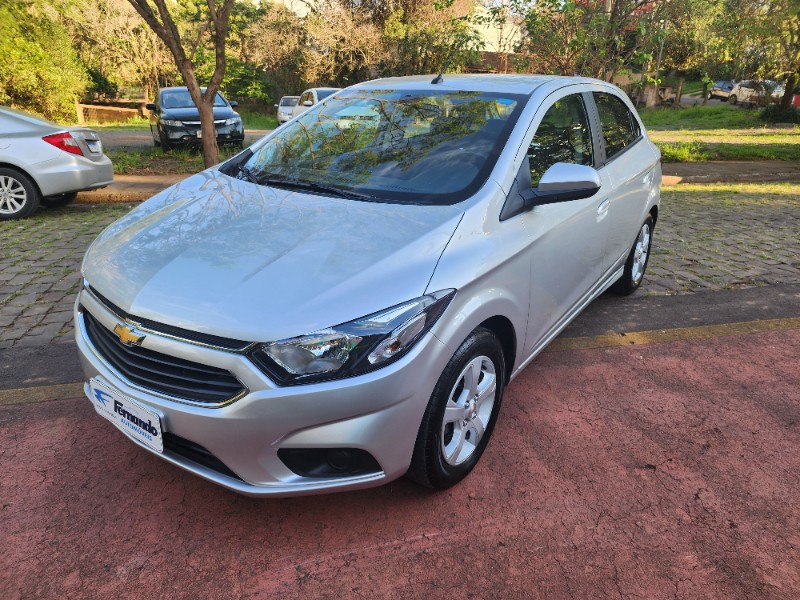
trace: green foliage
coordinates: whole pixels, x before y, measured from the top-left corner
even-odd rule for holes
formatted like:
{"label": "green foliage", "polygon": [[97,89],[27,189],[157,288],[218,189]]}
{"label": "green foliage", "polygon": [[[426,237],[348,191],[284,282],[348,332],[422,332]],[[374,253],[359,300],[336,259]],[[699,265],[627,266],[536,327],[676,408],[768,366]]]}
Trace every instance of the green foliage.
{"label": "green foliage", "polygon": [[396,76],[426,73],[437,73],[445,67],[450,71],[459,71],[466,65],[477,61],[480,41],[468,18],[462,17],[448,16],[443,12],[453,3],[436,4],[436,12],[421,16],[413,12],[399,8],[391,12],[384,25],[382,34],[389,54],[382,67],[383,74]]}
{"label": "green foliage", "polygon": [[774,105],[769,105],[759,112],[759,118],[763,121],[769,123],[791,123],[800,124],[800,111],[797,107],[791,106],[785,109],[778,104],[772,104]]}
{"label": "green foliage", "polygon": [[85,71],[79,62],[70,40],[58,21],[51,17],[46,4],[36,2],[29,4],[19,1],[13,1],[0,6],[0,54],[3,58],[0,70],[0,104],[7,104],[33,111],[53,120],[69,119],[75,115],[74,101],[87,87],[88,79]]}

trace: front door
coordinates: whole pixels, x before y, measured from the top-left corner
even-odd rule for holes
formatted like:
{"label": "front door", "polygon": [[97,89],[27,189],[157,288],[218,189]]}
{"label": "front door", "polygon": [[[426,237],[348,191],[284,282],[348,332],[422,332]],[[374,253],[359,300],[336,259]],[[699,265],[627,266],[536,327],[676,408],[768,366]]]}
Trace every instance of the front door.
{"label": "front door", "polygon": [[[607,208],[608,191],[604,185],[600,191],[590,198],[538,206],[519,216],[524,220],[531,242],[529,249],[531,276],[531,300],[526,345],[526,354],[531,352],[597,282],[602,273],[608,231]],[[584,95],[577,93],[565,94],[561,92],[553,95],[549,105],[545,104],[534,119],[544,112],[528,147],[528,161],[530,166],[532,184],[535,188],[544,172],[555,163],[562,162],[595,166],[595,152]]]}

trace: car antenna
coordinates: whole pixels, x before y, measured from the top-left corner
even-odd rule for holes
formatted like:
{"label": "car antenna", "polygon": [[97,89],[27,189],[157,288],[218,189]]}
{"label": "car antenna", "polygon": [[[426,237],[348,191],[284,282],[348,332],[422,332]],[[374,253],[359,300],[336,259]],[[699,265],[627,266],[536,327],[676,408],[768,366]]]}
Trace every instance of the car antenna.
{"label": "car antenna", "polygon": [[443,64],[442,68],[440,72],[431,82],[431,84],[441,84],[444,80],[443,75],[449,66],[455,54],[460,48],[462,44],[458,42],[452,49],[446,60]]}

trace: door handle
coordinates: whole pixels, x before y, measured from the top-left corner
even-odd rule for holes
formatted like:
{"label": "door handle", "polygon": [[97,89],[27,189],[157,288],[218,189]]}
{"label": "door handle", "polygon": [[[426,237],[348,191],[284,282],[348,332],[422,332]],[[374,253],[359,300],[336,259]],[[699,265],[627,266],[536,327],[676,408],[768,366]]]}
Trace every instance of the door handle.
{"label": "door handle", "polygon": [[610,204],[610,199],[606,198],[598,205],[597,212],[598,215],[601,215],[607,212],[608,209]]}

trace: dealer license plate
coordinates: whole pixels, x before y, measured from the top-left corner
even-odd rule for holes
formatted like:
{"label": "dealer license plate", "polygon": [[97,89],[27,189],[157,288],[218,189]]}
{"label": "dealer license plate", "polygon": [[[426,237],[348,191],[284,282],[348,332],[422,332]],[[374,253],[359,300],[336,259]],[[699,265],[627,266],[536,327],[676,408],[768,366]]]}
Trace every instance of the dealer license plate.
{"label": "dealer license plate", "polygon": [[89,379],[89,398],[92,402],[97,413],[110,421],[125,434],[136,441],[159,453],[163,452],[163,439],[159,416],[155,412],[140,405],[124,395],[119,391],[94,379]]}
{"label": "dealer license plate", "polygon": [[88,148],[92,154],[98,154],[102,152],[102,144],[100,140],[85,140]]}

